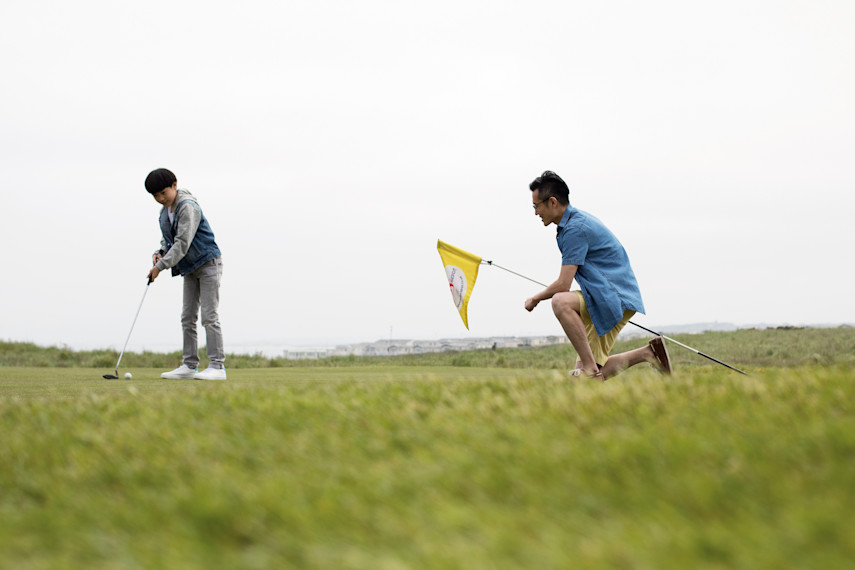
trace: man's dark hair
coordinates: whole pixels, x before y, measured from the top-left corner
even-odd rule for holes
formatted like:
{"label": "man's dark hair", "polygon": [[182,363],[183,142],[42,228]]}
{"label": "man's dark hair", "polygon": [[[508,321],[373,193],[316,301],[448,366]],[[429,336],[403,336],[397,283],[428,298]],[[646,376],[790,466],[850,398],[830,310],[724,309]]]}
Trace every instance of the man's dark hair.
{"label": "man's dark hair", "polygon": [[546,170],[529,185],[531,191],[538,190],[538,195],[541,201],[546,201],[551,197],[555,197],[560,205],[565,206],[569,204],[569,189],[567,185],[556,173]]}
{"label": "man's dark hair", "polygon": [[152,194],[157,193],[174,184],[177,180],[175,175],[170,171],[164,168],[159,168],[149,173],[145,181],[145,187],[148,192]]}

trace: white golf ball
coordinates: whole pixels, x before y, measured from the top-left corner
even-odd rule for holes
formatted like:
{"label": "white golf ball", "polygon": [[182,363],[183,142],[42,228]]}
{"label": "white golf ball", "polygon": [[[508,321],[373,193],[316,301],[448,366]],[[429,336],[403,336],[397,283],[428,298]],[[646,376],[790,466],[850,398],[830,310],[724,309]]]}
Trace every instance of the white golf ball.
{"label": "white golf ball", "polygon": [[129,372],[128,372],[124,374],[124,378],[127,380],[133,379],[132,378],[132,374]]}

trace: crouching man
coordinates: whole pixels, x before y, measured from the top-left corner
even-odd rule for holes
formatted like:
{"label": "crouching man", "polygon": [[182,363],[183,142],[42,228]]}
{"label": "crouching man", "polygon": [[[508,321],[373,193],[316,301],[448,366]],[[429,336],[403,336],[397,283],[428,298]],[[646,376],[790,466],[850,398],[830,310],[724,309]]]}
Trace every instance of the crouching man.
{"label": "crouching man", "polygon": [[[557,225],[557,243],[562,256],[562,264],[558,279],[543,290],[525,301],[525,310],[532,311],[542,300],[551,299],[554,313],[578,355],[573,375],[605,380],[636,364],[651,363],[662,373],[671,374],[672,369],[665,343],[661,337],[654,338],[645,347],[609,356],[619,333],[636,312],[645,313],[639,288],[625,250],[613,233],[597,218],[570,205],[568,185],[554,172],[546,171],[530,184],[533,207],[545,226]],[[581,290],[569,290],[575,278]]]}

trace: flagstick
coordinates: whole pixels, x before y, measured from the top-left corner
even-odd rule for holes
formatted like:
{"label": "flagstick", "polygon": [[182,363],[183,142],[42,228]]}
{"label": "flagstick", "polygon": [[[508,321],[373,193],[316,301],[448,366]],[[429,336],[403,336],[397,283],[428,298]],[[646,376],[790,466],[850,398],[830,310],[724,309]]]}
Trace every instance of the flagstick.
{"label": "flagstick", "polygon": [[[715,358],[665,335],[661,333],[652,330],[636,323],[630,320],[629,323],[654,335],[659,336],[695,353],[710,360],[742,374],[747,376],[747,373],[733,366]],[[539,285],[545,288],[547,285],[494,263],[491,261],[482,259],[481,263],[489,265],[503,270]]]}
{"label": "flagstick", "polygon": [[481,264],[487,264],[518,276],[522,278],[530,281],[543,287],[547,287],[547,285],[526,276],[503,267],[496,264],[491,261],[482,259]]}

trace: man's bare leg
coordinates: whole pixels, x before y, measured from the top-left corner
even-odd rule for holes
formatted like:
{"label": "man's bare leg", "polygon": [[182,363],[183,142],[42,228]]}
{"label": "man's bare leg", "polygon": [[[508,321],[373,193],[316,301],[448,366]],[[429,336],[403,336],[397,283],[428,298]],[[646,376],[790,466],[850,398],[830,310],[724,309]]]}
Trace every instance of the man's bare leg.
{"label": "man's bare leg", "polygon": [[652,349],[649,345],[644,347],[608,357],[608,360],[601,370],[605,379],[615,376],[624,370],[637,364],[646,363],[654,363],[656,359]]}
{"label": "man's bare leg", "polygon": [[581,308],[577,293],[568,291],[556,294],[552,298],[552,307],[554,312],[571,344],[578,354],[582,369],[587,375],[592,376],[596,374],[599,368],[594,358],[587,336],[586,330],[580,314]]}

